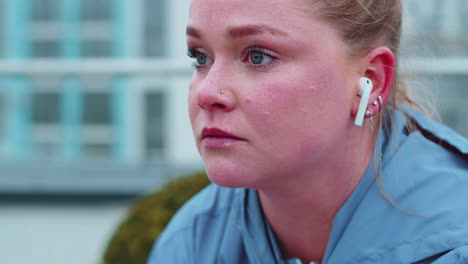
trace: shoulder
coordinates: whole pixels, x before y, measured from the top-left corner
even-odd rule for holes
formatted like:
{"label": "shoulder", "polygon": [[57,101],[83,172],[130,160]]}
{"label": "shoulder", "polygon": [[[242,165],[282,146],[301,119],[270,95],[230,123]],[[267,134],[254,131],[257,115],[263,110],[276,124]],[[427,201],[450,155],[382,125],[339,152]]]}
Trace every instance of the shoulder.
{"label": "shoulder", "polygon": [[229,213],[236,208],[233,203],[238,195],[244,189],[234,189],[221,187],[213,184],[211,184],[204,189],[185,203],[173,217],[165,229],[158,238],[152,250],[149,263],[155,263],[161,261],[167,261],[171,262],[178,260],[184,263],[191,263],[184,260],[184,256],[188,259],[200,254],[198,247],[202,245],[209,249],[214,249],[222,234],[222,228],[226,225],[229,220]]}
{"label": "shoulder", "polygon": [[[467,139],[452,129],[436,121],[428,118],[420,112],[413,112],[408,112],[406,123],[414,127],[417,130],[410,132],[404,128],[404,132],[410,137],[419,138],[421,143],[423,142],[430,145],[437,145],[439,151],[449,152],[451,154],[455,154],[455,157],[459,157],[466,162],[468,162],[468,139]],[[424,151],[424,148],[420,149]]]}
{"label": "shoulder", "polygon": [[241,189],[234,189],[221,187],[214,184],[210,184],[181,207],[171,220],[159,239],[158,243],[164,244],[172,239],[173,237],[182,235],[188,231],[186,230],[192,230],[198,226],[211,224],[215,221],[221,221],[225,219],[232,207],[232,202],[234,201],[236,194]]}
{"label": "shoulder", "polygon": [[[421,129],[408,131],[400,118],[395,135],[383,144],[383,158],[377,180],[370,184],[364,193],[347,224],[346,231],[343,235],[335,251],[337,258],[340,252],[347,252],[348,263],[411,263],[427,259],[445,252],[444,258],[456,258],[467,252],[463,245],[468,245],[468,202],[467,198],[468,188],[468,175],[467,140],[450,129],[434,121],[426,123],[421,117],[411,120]],[[373,169],[366,177],[371,182]],[[355,240],[356,236],[360,238],[357,244]],[[453,263],[451,262],[434,262],[438,263]]]}
{"label": "shoulder", "polygon": [[380,249],[375,251],[373,256],[377,259],[384,255],[393,256],[392,261],[402,257],[412,261],[426,258],[444,251],[454,249],[446,258],[454,256],[462,251],[456,249],[468,244],[468,200],[466,199],[468,191],[468,141],[462,136],[436,121],[429,120],[422,116],[416,116],[409,119],[418,129],[414,131],[403,130],[400,143],[396,148],[396,152],[384,162],[380,190],[377,184],[375,190],[387,194],[386,209],[382,210],[382,223],[387,223],[383,238],[387,240]]}
{"label": "shoulder", "polygon": [[[391,190],[402,191],[407,191],[408,197],[417,196],[419,190],[426,195],[424,200],[433,197],[441,202],[454,202],[453,198],[463,198],[468,190],[468,140],[451,129],[436,121],[428,119],[420,115],[407,120],[418,130],[410,131],[404,127],[403,132],[403,139],[397,147],[397,150],[393,156],[388,159],[386,169],[383,176],[388,184]],[[459,201],[468,207],[468,201]]]}
{"label": "shoulder", "polygon": [[[444,182],[445,184],[433,186],[438,189],[440,189],[451,184],[451,187],[463,188],[464,186],[453,185],[460,181],[468,181],[468,140],[451,129],[433,120],[430,120],[420,113],[413,113],[408,116],[406,120],[400,115],[399,125],[396,132],[389,141],[383,162],[383,178],[390,185],[390,189],[400,190],[405,184],[398,186],[392,186],[392,182],[399,181],[413,187],[420,181],[422,190],[426,188],[428,183]],[[409,125],[416,129],[408,129]]]}
{"label": "shoulder", "polygon": [[[421,114],[412,114],[405,120],[400,116],[399,125],[396,132],[388,142],[386,148],[383,153],[382,170],[380,177],[383,189],[389,197],[400,203],[407,203],[406,206],[422,211],[417,214],[423,214],[427,211],[434,211],[438,205],[444,208],[453,208],[457,204],[468,207],[468,202],[463,199],[468,191],[468,140],[444,125],[427,118]],[[408,129],[408,123],[417,129],[413,130]]]}
{"label": "shoulder", "polygon": [[[436,121],[430,120],[422,115],[410,117],[408,121],[418,129],[411,131],[403,127],[400,140],[393,154],[383,160],[383,169],[381,177],[383,190],[397,205],[415,214],[438,219],[440,223],[444,222],[446,227],[449,223],[454,225],[468,227],[461,217],[468,217],[468,201],[466,197],[468,190],[468,140],[452,130]],[[425,225],[433,228],[437,225]],[[437,227],[443,228],[443,225]]]}

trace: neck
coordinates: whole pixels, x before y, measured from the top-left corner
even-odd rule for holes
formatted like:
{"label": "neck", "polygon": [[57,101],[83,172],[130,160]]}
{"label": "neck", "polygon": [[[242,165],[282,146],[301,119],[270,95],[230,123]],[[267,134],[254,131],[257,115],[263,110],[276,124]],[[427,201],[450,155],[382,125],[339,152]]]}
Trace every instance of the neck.
{"label": "neck", "polygon": [[367,167],[371,155],[365,142],[360,142],[363,144],[362,148],[344,148],[351,150],[341,155],[335,155],[336,158],[329,167],[315,168],[313,172],[301,175],[289,175],[288,180],[280,182],[277,186],[271,185],[267,188],[259,189],[260,200],[265,214],[278,240],[284,259],[299,258],[305,263],[313,261],[322,262],[324,257],[335,216],[359,182]]}
{"label": "neck", "polygon": [[[282,253],[283,259],[296,258],[300,259],[305,263],[316,261],[321,262],[325,253],[331,230],[331,224],[336,213],[336,210],[325,208],[316,204],[302,207],[298,205],[306,203],[297,199],[291,200],[296,194],[292,193],[288,195],[281,195],[282,197],[259,191],[260,199],[265,214],[278,240]],[[318,201],[322,201],[321,197],[317,197]],[[304,196],[303,199],[308,199]]]}

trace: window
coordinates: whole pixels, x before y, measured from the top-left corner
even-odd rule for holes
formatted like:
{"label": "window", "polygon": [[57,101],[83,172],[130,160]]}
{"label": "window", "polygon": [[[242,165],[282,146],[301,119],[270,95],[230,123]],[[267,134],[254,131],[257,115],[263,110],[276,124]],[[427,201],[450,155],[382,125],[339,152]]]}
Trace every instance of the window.
{"label": "window", "polygon": [[166,19],[164,10],[165,8],[165,1],[159,0],[145,0],[144,13],[144,35],[143,33],[144,41],[144,48],[143,52],[144,56],[149,57],[154,57],[163,56],[165,51],[164,40],[165,39],[164,32],[164,22]]}
{"label": "window", "polygon": [[86,158],[110,159],[112,152],[112,143],[113,139],[112,132],[112,99],[110,86],[111,84],[110,79],[92,78],[94,79],[87,79],[83,81],[83,109],[81,127],[82,145],[83,153],[82,151],[83,158],[88,159]]}
{"label": "window", "polygon": [[164,149],[164,104],[165,100],[164,95],[162,91],[150,91],[145,93],[144,100],[144,132],[145,156],[149,159],[154,159],[161,158],[163,147]]}
{"label": "window", "polygon": [[49,57],[58,57],[60,54],[60,45],[58,41],[59,40],[47,40],[37,41],[37,40],[32,42],[32,57],[40,57],[44,58]]}
{"label": "window", "polygon": [[111,112],[110,97],[109,93],[103,92],[86,92],[84,95],[84,106],[83,121],[84,125],[111,125]]}
{"label": "window", "polygon": [[35,1],[31,1],[32,6],[31,7],[31,13],[32,11],[31,17],[33,21],[56,21],[60,20],[60,11],[59,13],[60,5],[60,1],[58,0],[33,0]]}
{"label": "window", "polygon": [[112,9],[111,0],[81,0],[81,12],[80,12],[82,21],[83,20],[90,21],[103,21],[101,20],[107,21],[112,19]]}
{"label": "window", "polygon": [[81,27],[80,31],[81,39],[81,55],[84,57],[108,57],[112,56],[112,31],[113,33],[112,24],[112,10],[113,8],[111,0],[81,0]]}
{"label": "window", "polygon": [[83,41],[81,45],[82,50],[80,54],[84,57],[108,57],[112,55],[111,52],[111,42],[109,41],[96,40],[98,41],[87,40],[89,41]]}
{"label": "window", "polygon": [[45,77],[32,79],[32,88],[33,90],[31,98],[31,122],[31,136],[33,152],[37,157],[42,158],[58,157],[60,154],[60,146],[62,142],[61,117],[61,96],[60,83],[57,78],[46,78]]}
{"label": "window", "polygon": [[60,123],[60,94],[56,92],[35,92],[33,95],[33,105],[32,109],[33,115],[33,124],[54,124],[56,125]]}
{"label": "window", "polygon": [[60,10],[61,6],[59,0],[35,0],[31,2],[31,22],[30,26],[31,52],[31,56],[38,58],[47,57],[47,58],[60,56],[61,25]]}

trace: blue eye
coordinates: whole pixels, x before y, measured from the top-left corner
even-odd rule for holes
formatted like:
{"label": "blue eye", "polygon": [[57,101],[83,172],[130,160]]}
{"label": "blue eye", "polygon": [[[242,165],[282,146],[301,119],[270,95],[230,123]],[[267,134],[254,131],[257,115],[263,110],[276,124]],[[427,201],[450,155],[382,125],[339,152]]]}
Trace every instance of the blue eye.
{"label": "blue eye", "polygon": [[250,61],[254,64],[262,64],[263,62],[265,57],[264,54],[263,54],[259,52],[254,52],[250,54]]}
{"label": "blue eye", "polygon": [[194,65],[197,67],[203,66],[210,62],[210,59],[203,53],[197,50],[193,49],[189,49],[187,52],[187,55],[191,58],[195,60]]}
{"label": "blue eye", "polygon": [[247,56],[244,61],[254,65],[258,65],[258,66],[267,64],[273,60],[275,56],[269,55],[268,51],[264,49],[258,50],[255,48],[252,49],[247,51]]}
{"label": "blue eye", "polygon": [[202,54],[203,53],[198,53],[196,56],[196,61],[198,65],[203,65],[207,63],[207,59],[206,55]]}

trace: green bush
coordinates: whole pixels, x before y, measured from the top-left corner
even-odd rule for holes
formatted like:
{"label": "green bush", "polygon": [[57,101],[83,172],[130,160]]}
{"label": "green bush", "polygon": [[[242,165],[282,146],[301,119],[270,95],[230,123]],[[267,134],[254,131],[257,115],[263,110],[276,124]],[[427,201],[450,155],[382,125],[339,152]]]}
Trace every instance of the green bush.
{"label": "green bush", "polygon": [[131,208],[127,217],[120,225],[112,237],[104,254],[104,264],[145,264],[155,240],[167,224],[175,212],[189,199],[203,188],[209,184],[209,180],[205,173],[197,173],[182,177],[170,182],[167,186],[158,191],[139,198]]}

